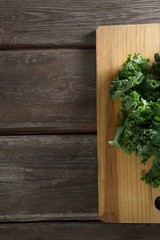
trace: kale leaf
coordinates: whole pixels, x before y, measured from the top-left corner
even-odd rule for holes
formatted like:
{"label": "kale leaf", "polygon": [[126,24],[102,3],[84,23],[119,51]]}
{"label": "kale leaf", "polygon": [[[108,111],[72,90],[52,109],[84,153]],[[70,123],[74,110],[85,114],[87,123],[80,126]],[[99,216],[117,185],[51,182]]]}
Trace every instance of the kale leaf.
{"label": "kale leaf", "polygon": [[154,56],[154,62],[152,65],[149,63],[149,59],[143,58],[139,53],[135,53],[133,57],[130,53],[126,61],[119,71],[117,76],[115,76],[111,83],[109,95],[112,100],[118,95],[120,95],[121,103],[121,107],[120,111],[121,115],[121,122],[116,131],[115,138],[111,141],[109,143],[117,147],[121,148],[128,154],[135,152],[138,157],[140,157],[142,163],[145,163],[151,157],[153,157],[153,161],[151,169],[146,173],[142,173],[142,180],[154,187],[160,186],[160,56],[157,52]]}

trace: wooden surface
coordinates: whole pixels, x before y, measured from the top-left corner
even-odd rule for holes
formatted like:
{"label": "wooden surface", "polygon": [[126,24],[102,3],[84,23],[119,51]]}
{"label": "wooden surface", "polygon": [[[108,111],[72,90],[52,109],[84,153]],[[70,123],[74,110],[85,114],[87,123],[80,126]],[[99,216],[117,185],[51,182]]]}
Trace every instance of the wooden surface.
{"label": "wooden surface", "polygon": [[120,105],[118,97],[115,101],[109,99],[109,90],[112,79],[117,74],[118,70],[126,60],[128,54],[140,53],[144,57],[146,57],[153,61],[154,53],[160,52],[160,24],[144,24],[140,25],[127,25],[99,27],[97,30],[97,110],[98,144],[99,176],[99,206],[100,216],[102,220],[107,222],[134,223],[160,223],[160,212],[154,205],[155,200],[160,194],[160,190],[158,189],[154,190],[145,183],[140,180],[141,171],[149,169],[150,163],[142,166],[139,159],[134,154],[130,155],[125,154],[122,150],[110,145],[108,142],[113,139],[119,122],[119,113]]}
{"label": "wooden surface", "polygon": [[81,239],[90,240],[98,240],[96,239],[102,240],[106,239],[113,240],[128,240],[128,239],[132,240],[139,239],[152,240],[156,240],[160,238],[159,225],[134,225],[112,224],[107,224],[107,225],[103,223],[90,221],[91,222],[65,222],[49,223],[51,222],[45,223],[29,223],[11,224],[13,223],[8,224],[4,224],[0,225],[0,235],[1,235],[0,239],[5,240],[10,240],[14,239],[19,240],[25,239],[26,240],[33,240],[37,239],[44,240],[51,240],[55,239],[60,240],[83,240]]}
{"label": "wooden surface", "polygon": [[104,25],[138,23],[160,22],[160,15],[159,0],[122,0],[118,1],[112,0],[81,0],[61,0],[57,1],[49,0],[27,0],[23,1],[19,0],[1,0],[0,5],[1,25],[1,31],[0,40],[1,48],[19,48],[24,46],[31,47],[35,47],[39,46],[43,47],[54,46],[72,46],[91,47],[95,46],[95,30],[97,26]]}
{"label": "wooden surface", "polygon": [[97,172],[96,139],[95,135],[79,135],[57,135],[20,136],[4,136],[0,137],[0,221],[24,221],[47,220],[55,220],[70,219],[83,220],[98,219],[97,208]]}
{"label": "wooden surface", "polygon": [[[96,28],[101,25],[160,22],[160,8],[158,0],[141,0],[137,1],[129,0],[122,0],[118,1],[112,0],[89,1],[81,0],[62,0],[58,1],[52,0],[0,0],[0,136],[3,152],[0,148],[0,168],[1,176],[0,207],[1,211],[0,240],[35,239],[45,240],[50,239],[106,239],[104,238],[122,240],[135,239],[148,240],[159,239],[159,225],[116,225],[104,224],[98,220],[97,182],[96,110],[95,106],[96,92],[96,83],[95,79],[96,71],[95,49],[96,37]],[[14,223],[18,221],[23,221],[23,223]],[[62,179],[63,173],[66,179]]]}
{"label": "wooden surface", "polygon": [[0,134],[11,133],[50,133],[96,132],[96,121],[95,117],[96,113],[95,87],[96,83],[95,78],[95,51],[91,50],[71,50],[60,49],[58,50],[43,50],[1,51],[0,54],[0,103]]}

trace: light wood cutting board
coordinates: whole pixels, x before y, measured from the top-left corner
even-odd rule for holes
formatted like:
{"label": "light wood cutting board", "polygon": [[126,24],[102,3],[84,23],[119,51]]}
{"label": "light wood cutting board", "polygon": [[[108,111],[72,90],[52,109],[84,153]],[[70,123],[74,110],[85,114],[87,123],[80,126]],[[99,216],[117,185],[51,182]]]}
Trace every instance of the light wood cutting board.
{"label": "light wood cutting board", "polygon": [[128,54],[140,53],[144,57],[149,58],[152,62],[153,60],[154,53],[160,52],[160,24],[143,24],[139,25],[131,25],[103,26],[98,28],[96,32],[96,46],[97,68],[97,119],[98,141],[98,170],[99,180],[99,213],[102,221],[114,223],[160,223],[160,211],[155,206],[155,200],[160,194],[160,188],[154,190],[142,180],[140,178],[141,171],[149,168],[150,163],[144,166],[140,162],[140,161],[134,154],[130,155],[125,154],[122,150],[116,148],[107,143],[108,141],[113,139],[119,119],[119,100],[113,101],[109,99],[108,93],[111,81],[116,74],[118,70],[126,60]]}

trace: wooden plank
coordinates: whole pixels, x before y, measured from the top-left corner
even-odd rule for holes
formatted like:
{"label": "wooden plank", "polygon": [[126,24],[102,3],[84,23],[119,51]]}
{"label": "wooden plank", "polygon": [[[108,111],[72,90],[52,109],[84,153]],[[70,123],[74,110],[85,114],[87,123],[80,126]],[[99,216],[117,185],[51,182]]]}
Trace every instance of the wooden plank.
{"label": "wooden plank", "polygon": [[9,0],[11,1],[1,0],[0,3],[0,42],[1,48],[29,46],[31,47],[36,46],[64,46],[62,45],[71,46],[95,46],[95,30],[97,26],[102,25],[137,23],[160,22],[160,15],[159,0],[142,0],[136,1],[132,0],[128,1],[124,0],[117,1],[113,0],[104,0],[94,1],[90,0],[86,1],[62,0],[58,1],[54,0],[35,0],[37,1],[27,0],[23,1],[19,0]]}
{"label": "wooden plank", "polygon": [[38,136],[8,136],[0,137],[0,221],[26,221],[68,219],[73,220],[98,219],[97,200],[97,172],[96,149],[96,135],[84,135]]}
{"label": "wooden plank", "polygon": [[34,223],[2,224],[0,226],[0,238],[4,240],[12,240],[14,239],[19,240],[23,239],[26,240],[36,240],[34,239],[49,240],[57,239],[66,240],[79,240],[83,239],[88,240],[98,240],[96,239],[102,240],[106,239],[113,240],[129,240],[127,239],[133,240],[137,239],[138,240],[155,240],[160,239],[159,225],[136,225],[131,224],[127,225],[117,224],[104,224],[100,222],[88,222],[76,223],[78,222],[66,223],[62,222],[58,223],[47,223],[41,222],[43,223]]}
{"label": "wooden plank", "polygon": [[95,74],[95,50],[60,50],[44,50],[8,51],[1,51],[0,54],[0,134],[12,133],[49,133],[92,132],[96,132],[96,109],[95,105],[96,101],[95,91],[96,87]]}
{"label": "wooden plank", "polygon": [[122,151],[110,145],[108,141],[113,139],[119,119],[119,98],[115,101],[110,100],[108,94],[111,81],[116,74],[118,70],[126,60],[129,53],[133,54],[137,52],[153,61],[154,53],[160,52],[160,24],[147,24],[145,25],[128,25],[99,27],[97,31],[97,103],[98,109],[97,113],[98,131],[98,143],[99,175],[99,211],[102,220],[109,222],[123,222],[156,223],[160,223],[160,211],[156,208],[154,203],[156,198],[160,195],[160,189],[153,190],[150,186],[141,181],[140,177],[142,170],[149,168],[150,163],[143,166],[138,158],[133,154],[129,156]]}

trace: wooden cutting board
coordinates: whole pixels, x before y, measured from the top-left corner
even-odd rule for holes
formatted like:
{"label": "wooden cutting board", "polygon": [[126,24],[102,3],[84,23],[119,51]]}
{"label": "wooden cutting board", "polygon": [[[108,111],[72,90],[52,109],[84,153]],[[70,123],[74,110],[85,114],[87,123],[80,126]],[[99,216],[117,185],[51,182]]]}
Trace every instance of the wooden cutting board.
{"label": "wooden cutting board", "polygon": [[[96,45],[97,67],[97,118],[98,140],[98,170],[99,180],[99,213],[102,221],[114,223],[160,223],[160,210],[157,209],[155,205],[155,199],[160,196],[160,188],[156,189],[153,189],[143,181],[140,178],[141,171],[149,168],[151,162],[144,166],[140,162],[140,161],[134,154],[130,155],[125,154],[122,150],[116,148],[108,143],[108,141],[113,139],[119,119],[119,100],[113,101],[109,99],[108,93],[111,81],[116,74],[118,70],[126,60],[128,54],[140,53],[142,56],[153,60],[154,53],[160,52],[160,24],[142,24],[140,25],[129,25],[107,26],[98,27],[96,34]],[[160,205],[158,202],[158,208]]]}

